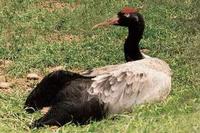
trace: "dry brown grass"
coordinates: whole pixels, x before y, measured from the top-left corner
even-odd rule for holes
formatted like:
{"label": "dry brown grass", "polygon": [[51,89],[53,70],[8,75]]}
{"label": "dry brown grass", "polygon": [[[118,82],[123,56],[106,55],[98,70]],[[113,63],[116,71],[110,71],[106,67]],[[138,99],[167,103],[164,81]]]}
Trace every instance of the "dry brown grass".
{"label": "dry brown grass", "polygon": [[48,35],[45,36],[44,40],[48,42],[49,43],[56,43],[69,42],[67,43],[75,42],[79,42],[83,40],[83,37],[79,35],[66,34],[62,34],[58,32],[53,32],[55,33],[52,33]]}
{"label": "dry brown grass", "polygon": [[45,9],[50,12],[53,12],[57,10],[61,10],[65,8],[66,8],[71,11],[72,11],[78,7],[80,2],[79,1],[75,3],[71,4],[69,3],[65,3],[58,0],[46,0],[39,2],[38,4],[37,2],[37,7]]}

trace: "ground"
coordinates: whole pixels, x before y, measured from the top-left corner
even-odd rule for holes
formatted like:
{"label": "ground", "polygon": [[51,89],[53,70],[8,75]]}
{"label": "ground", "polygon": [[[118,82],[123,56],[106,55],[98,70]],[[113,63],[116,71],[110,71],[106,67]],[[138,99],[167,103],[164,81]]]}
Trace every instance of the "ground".
{"label": "ground", "polygon": [[[195,132],[200,132],[200,64],[199,66],[200,58],[200,0],[194,0],[122,0],[31,0],[0,0],[0,81],[6,81],[12,83],[11,87],[7,89],[0,89],[0,132],[14,132],[34,132],[38,133],[53,132],[131,132]],[[144,36],[141,45],[149,55],[163,59],[169,64],[173,71],[172,84],[172,90],[168,98],[161,103],[149,104],[133,107],[133,112],[120,114],[113,118],[109,118],[99,122],[91,122],[89,125],[79,126],[68,124],[61,128],[55,128],[29,129],[27,125],[41,115],[41,111],[35,114],[27,114],[23,109],[23,104],[25,99],[29,92],[39,80],[30,80],[26,79],[27,73],[37,73],[41,78],[50,71],[58,67],[78,72],[91,68],[103,66],[110,64],[124,63],[123,48],[123,43],[127,33],[127,29],[113,26],[100,29],[92,30],[92,26],[109,18],[115,15],[125,5],[143,8],[139,10],[145,16],[146,27]]]}

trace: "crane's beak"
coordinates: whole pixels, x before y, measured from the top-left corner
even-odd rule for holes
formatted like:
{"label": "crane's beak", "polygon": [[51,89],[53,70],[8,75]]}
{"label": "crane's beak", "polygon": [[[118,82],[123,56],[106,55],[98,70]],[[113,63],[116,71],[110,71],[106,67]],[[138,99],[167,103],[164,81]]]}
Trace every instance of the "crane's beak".
{"label": "crane's beak", "polygon": [[107,26],[112,25],[117,25],[120,23],[118,22],[119,20],[118,16],[116,16],[110,19],[100,23],[93,26],[92,29],[94,29]]}

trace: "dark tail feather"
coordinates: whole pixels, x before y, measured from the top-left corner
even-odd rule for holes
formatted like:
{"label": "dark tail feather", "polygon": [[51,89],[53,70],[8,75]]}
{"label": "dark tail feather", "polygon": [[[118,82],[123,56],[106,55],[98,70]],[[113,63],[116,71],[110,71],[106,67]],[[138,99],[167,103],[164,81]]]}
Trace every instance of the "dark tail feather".
{"label": "dark tail feather", "polygon": [[61,70],[59,70],[51,73],[44,77],[41,82],[37,85],[35,89],[31,92],[26,100],[24,108],[25,108],[27,112],[31,113],[46,106],[50,106],[53,104],[52,101],[59,91],[63,89],[63,87],[71,81],[78,78],[82,77],[84,77],[80,75],[72,72]]}
{"label": "dark tail feather", "polygon": [[56,126],[62,126],[67,123],[70,122],[72,122],[76,124],[86,124],[91,120],[101,120],[105,115],[103,104],[99,102],[100,101],[96,98],[92,98],[90,101],[82,102],[82,103],[71,101],[72,102],[67,101],[59,103],[53,106],[52,107],[49,111],[48,113],[38,120],[35,121],[31,126],[31,128],[37,127],[41,127],[45,125]]}

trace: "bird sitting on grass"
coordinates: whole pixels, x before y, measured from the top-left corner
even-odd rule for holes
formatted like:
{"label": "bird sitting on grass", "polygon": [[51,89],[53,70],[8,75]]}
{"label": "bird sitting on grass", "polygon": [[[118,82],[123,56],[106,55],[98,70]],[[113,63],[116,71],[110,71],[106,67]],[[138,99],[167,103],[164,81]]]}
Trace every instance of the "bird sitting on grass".
{"label": "bird sitting on grass", "polygon": [[31,127],[41,127],[45,125],[55,126],[62,126],[68,122],[72,122],[78,124],[85,124],[92,120],[100,120],[108,116],[130,110],[135,105],[159,101],[164,100],[168,95],[171,89],[171,71],[167,63],[162,60],[144,55],[140,50],[139,43],[142,38],[145,25],[143,17],[138,11],[137,9],[129,7],[125,7],[118,13],[116,17],[108,20],[95,26],[95,28],[107,25],[112,25],[126,27],[128,28],[128,36],[125,42],[124,47],[125,58],[128,63],[107,66],[90,70],[80,74],[68,71],[61,70],[53,72],[44,77],[42,81],[37,85],[29,95],[25,103],[25,111],[32,113],[45,107],[50,106],[50,109],[44,116],[32,123]]}

